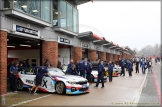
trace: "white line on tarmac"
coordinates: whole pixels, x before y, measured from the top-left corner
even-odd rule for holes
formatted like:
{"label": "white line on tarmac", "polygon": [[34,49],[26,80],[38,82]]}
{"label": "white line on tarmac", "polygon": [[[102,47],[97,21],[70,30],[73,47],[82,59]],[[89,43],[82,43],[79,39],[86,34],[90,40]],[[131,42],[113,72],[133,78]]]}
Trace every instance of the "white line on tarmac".
{"label": "white line on tarmac", "polygon": [[27,103],[37,100],[47,97],[51,96],[51,94],[49,95],[47,95],[40,97],[34,99],[21,102],[20,103],[11,105],[12,107],[15,106],[16,106]]}
{"label": "white line on tarmac", "polygon": [[[144,83],[147,84],[145,83],[148,72],[144,71],[146,72],[144,79],[141,84],[139,89],[138,94],[137,94],[132,106],[135,107],[137,107],[139,100],[142,92],[143,86],[144,88]],[[143,73],[143,75],[144,75],[144,74]]]}

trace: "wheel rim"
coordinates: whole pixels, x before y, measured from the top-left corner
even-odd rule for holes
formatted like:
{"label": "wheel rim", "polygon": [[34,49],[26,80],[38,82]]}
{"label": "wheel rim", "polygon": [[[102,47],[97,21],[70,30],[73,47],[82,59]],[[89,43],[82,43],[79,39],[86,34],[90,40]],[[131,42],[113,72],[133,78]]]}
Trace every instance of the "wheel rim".
{"label": "wheel rim", "polygon": [[61,81],[60,83],[57,83],[56,88],[57,93],[62,94],[64,90],[64,85]]}

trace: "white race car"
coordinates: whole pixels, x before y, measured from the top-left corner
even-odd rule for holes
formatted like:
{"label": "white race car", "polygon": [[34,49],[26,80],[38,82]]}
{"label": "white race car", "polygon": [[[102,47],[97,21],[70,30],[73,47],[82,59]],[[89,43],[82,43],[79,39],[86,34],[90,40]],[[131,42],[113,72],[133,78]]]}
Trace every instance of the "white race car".
{"label": "white race car", "polygon": [[[87,79],[84,78],[79,76],[71,75],[65,75],[65,73],[61,70],[60,69],[51,67],[51,68],[48,69],[49,72],[55,80],[52,80],[49,76],[45,76],[43,77],[41,87],[38,89],[46,92],[57,92],[59,94],[78,94],[85,93],[89,92],[89,84],[87,80]],[[27,69],[21,70],[17,76],[18,80],[18,84],[17,85],[18,89],[22,89],[26,87],[27,88],[34,86],[35,82],[35,78],[40,68],[29,68]]]}

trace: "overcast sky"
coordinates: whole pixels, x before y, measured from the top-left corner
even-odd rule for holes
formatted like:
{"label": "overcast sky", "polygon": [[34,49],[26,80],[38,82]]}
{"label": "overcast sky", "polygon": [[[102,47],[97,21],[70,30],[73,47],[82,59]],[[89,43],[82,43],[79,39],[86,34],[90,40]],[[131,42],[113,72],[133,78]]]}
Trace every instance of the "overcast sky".
{"label": "overcast sky", "polygon": [[93,3],[91,2],[86,3],[78,6],[79,12],[79,32],[83,32],[90,31],[94,32],[103,37],[104,37],[110,41],[111,41],[120,46],[128,46],[132,49],[136,48],[139,50],[146,46],[147,45],[153,45],[153,47],[156,43],[160,44],[161,42],[161,12],[161,6],[160,2],[139,2],[133,1],[129,2],[123,1],[124,2],[114,1],[115,2],[109,1],[94,1]]}

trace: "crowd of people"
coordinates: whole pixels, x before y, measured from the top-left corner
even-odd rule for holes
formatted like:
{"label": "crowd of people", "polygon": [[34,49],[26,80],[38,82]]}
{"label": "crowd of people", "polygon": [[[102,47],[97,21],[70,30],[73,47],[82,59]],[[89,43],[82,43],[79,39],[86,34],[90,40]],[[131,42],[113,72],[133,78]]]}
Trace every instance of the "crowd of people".
{"label": "crowd of people", "polygon": [[[113,69],[115,65],[119,65],[117,66],[121,67],[121,71],[120,76],[125,76],[125,71],[128,71],[129,76],[132,76],[133,66],[135,66],[135,69],[136,73],[139,73],[139,66],[141,67],[143,75],[144,74],[145,74],[147,68],[149,73],[152,73],[152,58],[146,57],[135,57],[137,58],[120,59],[120,58],[116,61],[103,61],[99,59],[96,61],[97,63],[98,79],[96,85],[93,87],[98,87],[100,80],[102,84],[102,87],[100,88],[104,88],[104,83],[103,78],[105,74],[105,67],[109,68],[108,69],[109,78],[109,82],[112,82],[113,78]],[[87,61],[83,57],[81,61],[75,61],[74,63],[73,59],[71,59],[66,71],[67,74],[75,75],[79,75],[87,79],[90,84],[92,82],[91,74],[93,67],[93,65],[89,58]],[[14,92],[17,92],[17,79],[16,75],[18,71],[25,67],[30,67],[29,60],[30,59],[28,59],[24,60],[19,62],[20,63],[16,62],[13,64],[8,65],[8,76],[10,83],[10,90]],[[52,66],[52,64],[47,59],[44,64],[44,66],[46,66],[44,70],[42,70],[37,74],[36,79],[36,85],[28,90],[30,91],[30,92],[35,89],[34,93],[36,94],[36,92],[38,88],[41,84],[42,78],[44,75],[48,75],[53,79],[48,72],[47,68]],[[62,69],[61,64],[62,63],[58,62],[58,68]],[[155,63],[156,63],[161,60],[157,57],[155,59]]]}

